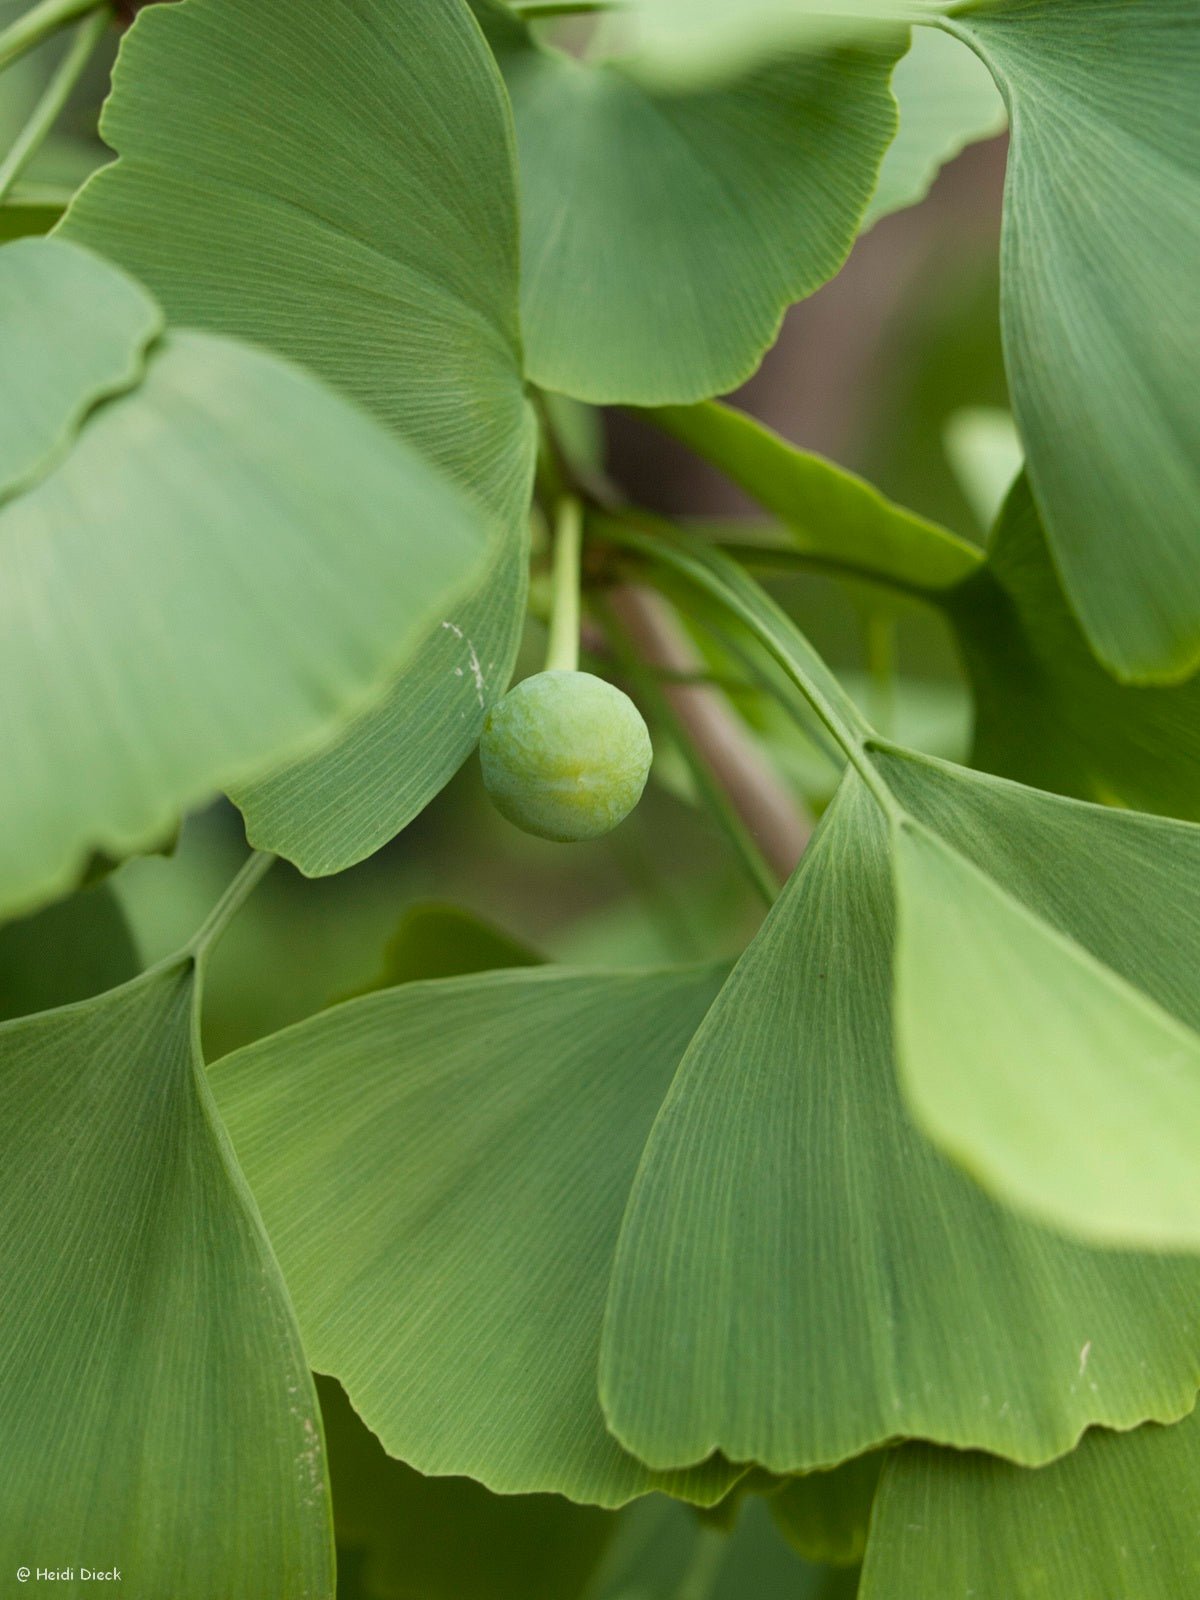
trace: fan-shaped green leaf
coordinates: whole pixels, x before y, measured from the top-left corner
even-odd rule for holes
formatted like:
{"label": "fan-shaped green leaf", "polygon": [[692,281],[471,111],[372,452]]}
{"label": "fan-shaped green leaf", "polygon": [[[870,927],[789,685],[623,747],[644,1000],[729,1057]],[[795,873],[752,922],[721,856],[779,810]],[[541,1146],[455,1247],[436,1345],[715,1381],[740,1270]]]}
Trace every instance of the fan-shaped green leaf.
{"label": "fan-shaped green leaf", "polygon": [[439,790],[476,743],[487,705],[507,688],[524,611],[526,517],[535,431],[522,383],[517,304],[517,216],[510,125],[496,69],[463,0],[362,0],[336,7],[277,0],[188,0],[187,5],[144,10],[123,45],[102,130],[121,158],[91,181],[71,207],[63,231],[126,264],[157,293],[172,321],[249,338],[297,360],[352,396],[449,472],[501,522],[508,540],[491,573],[438,622],[389,698],[309,763],[238,794],[253,838],[314,874],[340,870],[382,846]]}
{"label": "fan-shaped green leaf", "polygon": [[425,1478],[388,1455],[354,1412],[339,1385],[327,1378],[317,1384],[324,1419],[339,1553],[354,1551],[358,1557],[359,1590],[371,1600],[580,1600],[618,1524],[615,1516],[553,1496],[497,1496],[466,1478]]}
{"label": "fan-shaped green leaf", "polygon": [[904,1085],[924,1127],[993,1192],[1087,1238],[1110,1243],[1189,1249],[1200,1243],[1200,1033],[1195,971],[1200,937],[1200,827],[1081,804],[906,754],[877,755],[882,771],[917,825],[901,824],[896,837],[896,878],[900,920],[896,973],[898,1053]]}
{"label": "fan-shaped green leaf", "polygon": [[116,897],[105,883],[64,898],[32,915],[0,926],[0,1021],[65,1005],[113,988],[135,976],[139,964],[131,933]]}
{"label": "fan-shaped green leaf", "polygon": [[[0,505],[0,696],[6,753],[0,772],[0,910],[22,909],[71,884],[93,849],[118,856],[161,837],[181,809],[306,747],[383,687],[388,673],[477,572],[486,557],[483,517],[465,497],[350,404],[274,358],[204,334],[174,334],[157,346],[140,385],[93,412],[67,452],[35,483]],[[88,255],[59,241],[21,246],[52,261]]]}
{"label": "fan-shaped green leaf", "polygon": [[1072,1455],[1038,1472],[1029,1472],[980,1455],[955,1455],[926,1447],[906,1447],[893,1457],[878,1498],[861,1590],[862,1600],[927,1600],[931,1596],[969,1595],[981,1600],[1192,1600],[1200,1587],[1200,1417],[1197,1413],[1169,1428],[1145,1427],[1125,1435],[1091,1431]]}
{"label": "fan-shaped green leaf", "polygon": [[[1200,1013],[1193,977],[1200,939],[1195,903],[1200,880],[1200,827],[1064,800],[884,745],[780,609],[721,552],[698,550],[672,532],[652,534],[643,521],[635,529],[616,522],[614,536],[743,620],[802,692],[890,820],[902,911],[902,938],[898,964],[900,1056],[905,1083],[926,1127],[998,1194],[1083,1237],[1152,1248],[1194,1248],[1200,1241],[1200,1181],[1188,1152],[1200,1142]],[[926,891],[914,858],[922,823],[935,835],[926,877],[940,861],[960,901],[974,905],[949,958],[938,949],[937,894]],[[968,972],[992,987],[965,1024],[958,987],[951,1002],[944,976],[957,965],[958,981]],[[1104,1028],[1079,1029],[1065,996],[1102,1009]],[[979,926],[989,927],[1006,959],[975,965]],[[998,1093],[1011,1097],[1003,1122],[990,1121]],[[1097,1170],[1104,1155],[1110,1161],[1107,1181]],[[1051,1127],[1060,1137],[1053,1153],[1047,1146]],[[971,875],[970,861],[986,875],[982,882]],[[1162,1160],[1148,1156],[1162,1141]]]}
{"label": "fan-shaped green leaf", "polygon": [[863,225],[866,229],[885,216],[919,202],[927,194],[941,167],[972,143],[1002,133],[1006,125],[1005,107],[988,68],[961,42],[935,28],[914,28],[911,47],[895,68],[891,87],[899,106],[899,129],[882,162],[878,184]]}
{"label": "fan-shaped green leaf", "polygon": [[902,1435],[917,1436],[1037,1463],[1070,1449],[1085,1425],[1177,1417],[1191,1406],[1200,1377],[1194,1319],[1200,1265],[1088,1250],[1037,1228],[995,1203],[920,1136],[904,1111],[895,1077],[891,1021],[893,898],[889,828],[875,801],[851,773],[802,863],[690,1045],[646,1147],[618,1246],[602,1351],[601,1395],[610,1426],[624,1445],[659,1468],[701,1459],[714,1450],[785,1473],[835,1463]]}
{"label": "fan-shaped green leaf", "polygon": [[90,181],[71,207],[63,232],[123,263],[155,292],[172,321],[258,341],[300,362],[352,396],[498,509],[513,514],[527,497],[529,414],[521,389],[516,297],[516,220],[510,145],[500,84],[466,6],[458,0],[431,6],[414,0],[357,0],[344,8],[296,7],[287,0],[189,0],[185,6],[146,11],[124,41],[101,131],[121,158]]}
{"label": "fan-shaped green leaf", "polygon": [[608,976],[543,969],[406,985],[344,1004],[224,1059],[212,1072],[214,1087],[283,1266],[313,1365],[340,1378],[357,1410],[390,1452],[427,1474],[466,1474],[504,1493],[554,1490],[575,1499],[613,1506],[658,1486],[711,1503],[738,1473],[716,1462],[691,1475],[655,1476],[621,1450],[604,1430],[594,1379],[605,1294],[620,1218],[645,1137],[680,1055],[721,981],[712,969]]}
{"label": "fan-shaped green leaf", "polygon": [[1190,0],[998,0],[986,5],[975,0],[950,24],[982,54],[1003,87],[1013,119],[1003,244],[1005,341],[1014,406],[1028,455],[1030,475],[1067,593],[1095,650],[1114,672],[1125,679],[1178,681],[1200,667],[1200,574],[1195,531],[1200,484],[1200,411],[1195,402],[1195,373],[1200,363],[1200,275],[1185,268],[1200,256],[1200,122],[1195,115],[1195,85],[1200,79],[1200,13]]}
{"label": "fan-shaped green leaf", "polygon": [[261,1600],[266,1594],[332,1600],[332,1547],[317,1404],[281,1280],[198,1069],[195,973],[187,961],[167,966],[94,1000],[0,1026],[0,1105],[6,1129],[6,1155],[0,1189],[0,1383],[5,1399],[0,1414],[0,1561],[6,1574],[33,1562],[73,1567],[76,1577],[56,1585],[68,1597],[92,1592],[79,1567],[119,1568],[130,1592],[182,1600]]}
{"label": "fan-shaped green leaf", "polygon": [[774,339],[785,308],[836,273],[853,242],[896,120],[887,80],[907,37],[895,29],[881,41],[771,63],[724,88],[682,95],[648,87],[615,63],[586,64],[542,46],[499,0],[473,0],[507,81],[516,123],[522,195],[522,309],[529,375],[542,386],[587,400],[656,403],[693,400],[731,389],[750,374]]}
{"label": "fan-shaped green leaf", "polygon": [[146,348],[162,329],[162,315],[152,299],[125,275],[86,252],[55,242],[22,241],[0,249],[0,385],[6,401],[0,430],[0,496],[12,493],[62,452],[92,406],[104,398],[134,386],[141,374]]}

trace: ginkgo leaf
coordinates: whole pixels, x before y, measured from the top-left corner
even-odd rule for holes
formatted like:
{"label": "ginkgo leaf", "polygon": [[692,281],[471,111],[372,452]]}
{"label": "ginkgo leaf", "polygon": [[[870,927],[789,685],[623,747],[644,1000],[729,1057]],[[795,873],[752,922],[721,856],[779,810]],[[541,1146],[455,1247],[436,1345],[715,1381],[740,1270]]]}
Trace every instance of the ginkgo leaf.
{"label": "ginkgo leaf", "polygon": [[862,1579],[861,1600],[927,1600],[931,1596],[971,1595],[976,1600],[1141,1600],[1192,1600],[1200,1588],[1200,1413],[1166,1428],[1150,1426],[1122,1435],[1092,1430],[1070,1457],[1033,1473],[981,1455],[960,1455],[912,1445],[894,1453],[880,1490]]}
{"label": "ginkgo leaf", "polygon": [[522,310],[528,375],[544,387],[593,402],[661,403],[693,400],[733,388],[751,373],[776,335],[785,308],[833,276],[850,250],[896,122],[887,80],[908,39],[903,29],[843,50],[788,56],[720,89],[683,95],[646,86],[616,62],[587,64],[542,44],[500,0],[472,0],[508,83],[516,123],[522,206]]}
{"label": "ginkgo leaf", "polygon": [[928,192],[941,167],[958,155],[968,144],[1000,134],[1006,127],[1006,111],[995,82],[984,63],[958,40],[934,28],[914,28],[910,50],[897,64],[892,79],[892,91],[899,105],[899,130],[883,159],[877,187],[862,225],[867,229],[883,217],[919,202]]}
{"label": "ginkgo leaf", "polygon": [[404,985],[338,1006],[226,1058],[212,1069],[213,1086],[285,1273],[312,1365],[339,1378],[355,1407],[389,1452],[427,1474],[465,1474],[504,1494],[548,1490],[610,1507],[659,1487],[708,1503],[719,1498],[738,1473],[717,1461],[692,1474],[654,1475],[618,1447],[603,1427],[595,1375],[607,1281],[622,1211],[645,1138],[677,1062],[724,975],[710,968],[623,975],[589,974],[547,968]]}
{"label": "ginkgo leaf", "polygon": [[1094,657],[1064,596],[1028,484],[1022,478],[1010,494],[989,545],[986,567],[947,598],[947,611],[959,637],[976,704],[973,764],[1019,781],[1072,796],[1200,821],[1200,678],[1170,687],[1123,685],[1108,674]]}
{"label": "ginkgo leaf", "polygon": [[616,1256],[601,1358],[601,1397],[611,1429],[626,1447],[657,1468],[702,1459],[714,1450],[784,1473],[837,1463],[898,1437],[914,1436],[1039,1463],[1071,1449],[1086,1425],[1175,1418],[1191,1408],[1200,1379],[1194,1316],[1200,1264],[1091,1250],[1037,1227],[989,1198],[915,1130],[899,1095],[892,1044],[893,897],[890,824],[861,779],[851,772],[795,874],[693,1038],[652,1132],[632,1192]]}
{"label": "ginkgo leaf", "polygon": [[[178,332],[158,343],[137,386],[96,409],[42,477],[0,504],[0,692],[6,756],[0,768],[0,912],[24,909],[71,885],[93,850],[118,857],[163,836],[182,809],[325,738],[331,725],[370,701],[443,608],[451,605],[487,560],[485,519],[471,501],[351,404],[274,357],[207,335]],[[91,271],[94,257],[60,241],[38,241],[19,247],[54,263],[67,254]],[[101,294],[90,314],[100,316],[111,268],[94,261]]]}
{"label": "ginkgo leaf", "polygon": [[317,1383],[325,1427],[340,1569],[349,1551],[357,1558],[359,1592],[370,1600],[581,1600],[618,1526],[616,1516],[554,1496],[497,1496],[466,1478],[426,1478],[388,1455],[353,1410],[339,1385],[326,1377]]}
{"label": "ginkgo leaf", "polygon": [[86,252],[53,242],[19,241],[0,250],[0,388],[6,399],[0,434],[0,495],[11,494],[66,448],[86,414],[100,400],[134,386],[141,375],[146,348],[163,329],[160,308],[130,278]]}
{"label": "ginkgo leaf", "polygon": [[[125,264],[156,292],[173,322],[244,337],[298,361],[357,400],[448,472],[498,520],[506,539],[490,572],[439,618],[384,704],[365,714],[310,761],[237,793],[253,839],[315,874],[338,871],[381,847],[437,793],[475,745],[489,704],[507,689],[524,614],[526,529],[536,429],[523,386],[518,319],[517,203],[510,123],[496,67],[463,0],[357,0],[352,6],[295,5],[289,0],[191,0],[183,7],[147,7],[124,39],[101,129],[121,158],[86,185],[66,217],[62,231]],[[438,519],[429,519],[426,538],[440,539]]]}
{"label": "ginkgo leaf", "polygon": [[1195,373],[1200,362],[1200,275],[1182,268],[1200,255],[1200,125],[1193,111],[1200,76],[1200,14],[1190,0],[1000,0],[977,2],[957,10],[949,25],[978,50],[997,76],[1011,109],[1013,130],[1005,206],[1002,303],[1008,371],[1035,494],[1067,595],[1093,648],[1116,675],[1129,680],[1179,681],[1200,667],[1200,562],[1196,561],[1195,510],[1200,493],[1200,411],[1195,402]]}
{"label": "ginkgo leaf", "polygon": [[1103,1243],[1182,1249],[1200,1246],[1200,1032],[1200,1008],[1194,978],[1199,937],[1200,826],[1065,800],[906,753],[879,753],[875,760],[912,819],[896,829],[895,852],[899,929],[896,969],[896,1030],[901,1079],[924,1128],[993,1192],[1059,1226]]}
{"label": "ginkgo leaf", "polygon": [[0,925],[0,1021],[69,1004],[95,995],[129,980],[138,972],[138,959],[131,932],[115,895],[106,882],[73,894],[27,917]]}
{"label": "ginkgo leaf", "polygon": [[75,1577],[57,1585],[68,1596],[92,1592],[78,1565],[119,1569],[129,1591],[181,1600],[260,1600],[266,1595],[333,1600],[332,1542],[317,1401],[279,1274],[211,1103],[197,1057],[196,975],[191,958],[164,966],[96,999],[0,1026],[0,1100],[8,1139],[0,1195],[0,1383],[5,1397],[0,1416],[0,1559],[7,1574],[34,1560],[74,1567]]}
{"label": "ginkgo leaf", "polygon": [[511,514],[527,500],[531,418],[521,387],[517,309],[516,206],[502,88],[465,3],[363,0],[335,11],[277,0],[192,0],[181,8],[147,9],[124,39],[101,131],[121,159],[97,174],[76,198],[61,231],[122,263],[155,293],[172,322],[252,339],[296,360],[349,394],[496,508]]}
{"label": "ginkgo leaf", "polygon": [[[1194,901],[1200,881],[1200,826],[1071,801],[916,754],[880,740],[802,634],[726,554],[697,547],[671,530],[654,532],[643,518],[635,527],[613,522],[611,535],[740,620],[800,690],[888,819],[902,921],[897,970],[897,1034],[903,1082],[925,1128],[996,1193],[1056,1225],[1092,1240],[1157,1249],[1193,1249],[1200,1241],[1200,1180],[1191,1155],[1200,1137],[1200,1013],[1193,977],[1200,936]],[[1085,1027],[1075,1014],[1082,1007],[1095,1014]],[[943,942],[942,923],[955,931]]]}

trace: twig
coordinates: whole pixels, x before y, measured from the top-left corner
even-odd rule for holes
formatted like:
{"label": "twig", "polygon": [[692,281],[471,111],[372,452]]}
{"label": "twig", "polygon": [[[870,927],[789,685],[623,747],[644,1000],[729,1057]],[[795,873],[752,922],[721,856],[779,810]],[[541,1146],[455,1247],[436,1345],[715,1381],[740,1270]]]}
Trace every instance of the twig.
{"label": "twig", "polygon": [[[709,685],[665,681],[661,690],[688,736],[715,776],[767,862],[783,881],[790,876],[802,856],[812,832],[812,822],[761,753],[723,695]],[[613,611],[646,664],[673,674],[692,674],[703,669],[703,661],[664,599],[649,588],[627,585],[612,589],[608,597]]]}

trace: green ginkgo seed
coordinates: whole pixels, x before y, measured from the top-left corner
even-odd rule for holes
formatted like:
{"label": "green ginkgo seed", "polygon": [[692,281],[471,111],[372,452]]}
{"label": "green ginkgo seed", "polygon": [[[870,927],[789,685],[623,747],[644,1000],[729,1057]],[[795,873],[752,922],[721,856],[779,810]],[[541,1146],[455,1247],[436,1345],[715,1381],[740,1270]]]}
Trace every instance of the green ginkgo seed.
{"label": "green ginkgo seed", "polygon": [[495,807],[519,828],[536,836],[560,842],[575,842],[601,836],[615,828],[635,807],[645,788],[653,752],[645,721],[629,697],[607,681],[585,672],[552,670],[527,678],[508,692],[488,714],[479,746],[484,782]]}

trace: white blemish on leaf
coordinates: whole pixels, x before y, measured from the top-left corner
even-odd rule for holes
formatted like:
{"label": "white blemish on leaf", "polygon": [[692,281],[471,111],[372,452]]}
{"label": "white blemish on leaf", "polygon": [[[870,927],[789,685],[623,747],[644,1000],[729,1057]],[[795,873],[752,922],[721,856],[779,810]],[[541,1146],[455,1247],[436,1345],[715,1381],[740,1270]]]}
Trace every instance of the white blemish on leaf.
{"label": "white blemish on leaf", "polygon": [[1082,1377],[1085,1373],[1092,1349],[1092,1341],[1088,1340],[1081,1349],[1079,1360],[1079,1376]]}
{"label": "white blemish on leaf", "polygon": [[[481,709],[486,706],[485,689],[486,684],[485,675],[477,652],[471,639],[465,636],[463,630],[451,621],[443,621],[442,627],[450,631],[459,640],[465,644],[468,656],[468,664],[470,668]],[[456,676],[463,676],[462,669],[456,668]]]}

